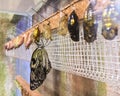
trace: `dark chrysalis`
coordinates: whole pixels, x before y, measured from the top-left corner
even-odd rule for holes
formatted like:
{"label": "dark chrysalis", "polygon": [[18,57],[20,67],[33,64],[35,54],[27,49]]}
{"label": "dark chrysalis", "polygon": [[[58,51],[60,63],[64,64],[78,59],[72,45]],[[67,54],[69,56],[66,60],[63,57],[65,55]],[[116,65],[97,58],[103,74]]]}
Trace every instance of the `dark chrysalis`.
{"label": "dark chrysalis", "polygon": [[72,40],[77,42],[78,40],[79,42],[79,20],[77,14],[75,13],[75,9],[74,12],[73,10],[68,19],[68,28],[70,35],[70,36]]}
{"label": "dark chrysalis", "polygon": [[114,1],[111,1],[113,2],[109,5],[108,6],[103,12],[102,23],[102,35],[103,35],[105,39],[109,40],[113,40],[118,34],[118,27],[116,23],[118,13],[115,8]]}
{"label": "dark chrysalis", "polygon": [[47,52],[44,48],[36,48],[32,55],[31,61],[30,64],[31,69],[30,76],[30,89],[33,90],[34,90],[40,86],[46,78],[46,75],[50,72],[51,66],[50,60],[49,60]]}
{"label": "dark chrysalis", "polygon": [[84,18],[83,24],[84,36],[84,40],[85,40],[89,43],[94,42],[92,41],[96,40],[97,35],[97,31],[98,25],[99,24],[95,23],[95,17],[93,13],[93,6],[94,5],[90,4],[85,13]]}

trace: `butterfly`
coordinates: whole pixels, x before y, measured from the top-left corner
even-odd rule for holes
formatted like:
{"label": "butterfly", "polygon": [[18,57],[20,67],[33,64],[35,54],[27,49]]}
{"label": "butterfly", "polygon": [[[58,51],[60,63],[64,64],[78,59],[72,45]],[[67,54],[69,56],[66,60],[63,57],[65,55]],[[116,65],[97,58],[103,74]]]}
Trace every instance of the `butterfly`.
{"label": "butterfly", "polygon": [[51,63],[48,57],[47,51],[43,48],[36,48],[32,55],[31,61],[30,64],[31,71],[30,74],[30,89],[33,90],[37,89],[41,84],[42,86],[42,84],[46,78],[46,75],[50,72],[51,68]]}

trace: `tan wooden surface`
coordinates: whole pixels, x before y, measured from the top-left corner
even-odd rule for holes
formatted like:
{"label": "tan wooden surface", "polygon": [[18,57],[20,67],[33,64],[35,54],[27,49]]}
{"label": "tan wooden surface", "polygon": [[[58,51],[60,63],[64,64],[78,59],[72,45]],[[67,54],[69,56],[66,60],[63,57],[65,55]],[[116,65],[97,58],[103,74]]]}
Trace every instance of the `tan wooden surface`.
{"label": "tan wooden surface", "polygon": [[[84,15],[84,13],[89,4],[89,0],[74,0],[73,2],[69,4],[64,8],[63,7],[62,11],[69,16],[72,11],[73,11],[74,9],[77,14],[80,20],[81,19],[82,19]],[[57,11],[57,12],[53,14],[47,18],[40,22],[36,24],[31,28],[25,31],[25,32],[29,31],[33,32],[34,28],[36,28],[38,25],[41,30],[43,28],[43,24],[45,24],[49,22],[50,22],[51,29],[55,29],[55,28],[59,27],[60,13],[60,11]]]}
{"label": "tan wooden surface", "polygon": [[[68,17],[74,9],[77,15],[78,15],[79,19],[82,19],[84,15],[84,13],[87,8],[89,4],[89,0],[74,0],[73,2],[69,4],[64,8],[61,10],[63,13],[67,14]],[[33,25],[32,28],[30,28],[21,34],[27,35],[28,32],[30,32],[30,33],[34,31],[35,28],[39,26],[39,29],[42,30],[43,29],[43,25],[48,23],[49,21],[50,23],[51,30],[52,29],[54,29],[59,27],[60,13],[60,11],[58,11],[56,12],[47,18],[42,21],[37,23],[38,24]]]}

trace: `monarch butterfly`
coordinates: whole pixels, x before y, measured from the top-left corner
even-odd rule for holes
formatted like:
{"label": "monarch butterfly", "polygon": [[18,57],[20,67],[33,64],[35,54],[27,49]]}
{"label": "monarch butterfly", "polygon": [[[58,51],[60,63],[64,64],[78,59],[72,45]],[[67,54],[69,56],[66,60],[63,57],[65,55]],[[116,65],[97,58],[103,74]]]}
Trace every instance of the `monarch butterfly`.
{"label": "monarch butterfly", "polygon": [[40,86],[46,78],[46,76],[50,71],[51,67],[51,63],[48,57],[47,51],[43,48],[36,48],[32,55],[31,61],[30,64],[31,71],[30,74],[30,89],[33,90],[34,90]]}

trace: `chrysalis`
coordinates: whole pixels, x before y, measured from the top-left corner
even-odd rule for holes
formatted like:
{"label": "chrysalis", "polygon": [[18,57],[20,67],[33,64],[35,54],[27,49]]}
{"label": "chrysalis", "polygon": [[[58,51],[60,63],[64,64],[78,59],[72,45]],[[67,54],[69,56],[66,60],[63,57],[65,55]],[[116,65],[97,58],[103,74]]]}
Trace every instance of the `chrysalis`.
{"label": "chrysalis", "polygon": [[67,15],[65,15],[61,17],[59,23],[58,34],[64,36],[66,35],[68,31],[67,24],[68,19]]}
{"label": "chrysalis", "polygon": [[52,35],[51,30],[50,23],[46,24],[43,24],[43,28],[42,33],[43,33],[43,37],[48,40],[52,40]]}
{"label": "chrysalis", "polygon": [[102,23],[103,23],[102,26],[102,35],[103,35],[105,39],[109,40],[113,40],[118,34],[118,27],[116,23],[117,21],[117,15],[119,14],[116,9],[114,3],[114,1],[111,1],[113,2],[109,5],[108,6],[103,12]]}
{"label": "chrysalis", "polygon": [[93,7],[91,3],[85,13],[83,24],[84,35],[84,39],[89,43],[94,42],[92,41],[96,40],[97,34],[97,29],[98,25],[99,24],[95,23],[95,18],[93,12]]}
{"label": "chrysalis", "polygon": [[43,48],[36,48],[32,55],[31,61],[30,64],[31,69],[30,76],[30,89],[33,90],[34,90],[40,86],[46,78],[46,76],[50,71],[51,67],[51,63],[48,57],[47,51]]}
{"label": "chrysalis", "polygon": [[38,27],[34,29],[33,34],[32,33],[33,42],[38,43],[40,39],[40,31],[39,27]]}
{"label": "chrysalis", "polygon": [[77,14],[75,13],[75,9],[74,12],[73,10],[68,19],[68,28],[70,35],[70,36],[72,40],[77,42],[78,40],[79,42],[79,20]]}
{"label": "chrysalis", "polygon": [[33,43],[33,39],[30,37],[32,37],[32,33],[33,32],[29,31],[25,33],[24,36],[24,40],[25,48],[28,49],[29,49],[30,45]]}
{"label": "chrysalis", "polygon": [[14,41],[13,44],[14,42],[14,48],[17,48],[21,46],[24,42],[24,36],[22,35],[18,36],[17,36]]}

